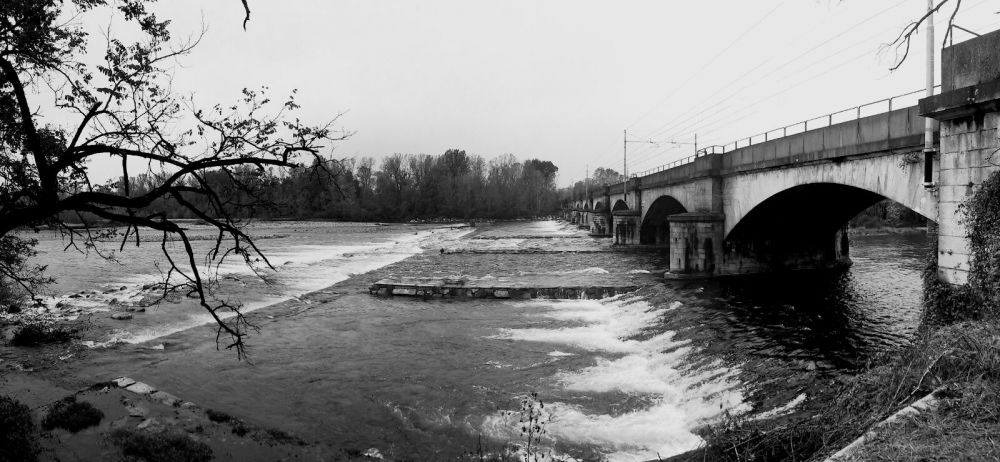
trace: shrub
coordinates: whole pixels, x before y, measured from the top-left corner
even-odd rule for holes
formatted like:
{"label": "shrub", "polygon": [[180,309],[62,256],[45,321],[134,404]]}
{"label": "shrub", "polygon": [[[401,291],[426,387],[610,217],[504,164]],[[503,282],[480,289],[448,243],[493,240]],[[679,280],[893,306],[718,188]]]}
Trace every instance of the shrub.
{"label": "shrub", "polygon": [[119,429],[112,432],[110,438],[115,444],[120,447],[124,456],[138,458],[147,462],[206,462],[212,460],[213,453],[210,447],[204,443],[195,440],[188,436],[181,434],[162,433],[158,434],[148,434],[126,429]]}
{"label": "shrub", "polygon": [[964,213],[963,221],[966,226],[971,256],[969,275],[969,285],[977,292],[983,303],[982,309],[988,314],[996,314],[1000,309],[1000,175],[994,171],[961,206]]}
{"label": "shrub", "polygon": [[55,343],[64,343],[69,341],[76,337],[75,331],[65,327],[47,325],[37,322],[31,322],[23,325],[15,332],[9,343],[14,346],[25,346],[29,347]]}
{"label": "shrub", "polygon": [[45,417],[42,422],[43,429],[48,430],[55,428],[61,428],[74,433],[89,427],[98,425],[103,417],[103,413],[88,402],[76,401],[75,397],[70,396],[59,401],[54,404]]}
{"label": "shrub", "polygon": [[26,406],[15,400],[6,396],[0,396],[0,462],[10,462],[35,461],[38,451],[36,440],[35,428],[30,409]]}
{"label": "shrub", "polygon": [[210,409],[206,409],[206,414],[210,421],[220,423],[224,423],[233,420],[232,416],[224,412]]}

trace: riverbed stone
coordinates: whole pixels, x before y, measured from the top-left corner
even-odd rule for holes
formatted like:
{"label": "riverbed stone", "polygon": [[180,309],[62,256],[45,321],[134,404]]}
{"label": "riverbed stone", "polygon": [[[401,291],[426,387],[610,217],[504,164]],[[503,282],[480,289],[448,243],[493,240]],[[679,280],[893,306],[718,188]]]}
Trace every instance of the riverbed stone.
{"label": "riverbed stone", "polygon": [[120,377],[111,381],[120,388],[124,388],[136,383],[136,381],[128,377]]}
{"label": "riverbed stone", "polygon": [[151,394],[150,397],[168,406],[175,407],[179,405],[181,401],[178,397],[162,391],[156,391]]}
{"label": "riverbed stone", "polygon": [[147,417],[149,410],[145,407],[141,406],[130,403],[125,405],[126,410],[130,417],[140,417],[144,418]]}
{"label": "riverbed stone", "polygon": [[131,385],[126,387],[126,390],[141,395],[148,395],[156,391],[156,389],[149,385],[141,382],[136,382]]}
{"label": "riverbed stone", "polygon": [[112,313],[111,318],[117,320],[129,320],[133,318],[133,314],[126,312],[118,312],[113,314]]}
{"label": "riverbed stone", "polygon": [[165,428],[160,421],[155,418],[149,418],[144,420],[135,427],[139,430],[142,430],[153,433],[161,431]]}

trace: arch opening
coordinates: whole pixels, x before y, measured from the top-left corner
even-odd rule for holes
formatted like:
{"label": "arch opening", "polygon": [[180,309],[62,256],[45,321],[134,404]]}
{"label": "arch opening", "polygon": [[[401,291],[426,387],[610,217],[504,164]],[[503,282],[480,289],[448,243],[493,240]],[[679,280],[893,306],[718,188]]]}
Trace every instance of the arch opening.
{"label": "arch opening", "polygon": [[848,230],[851,221],[877,204],[891,203],[894,210],[905,209],[909,220],[917,220],[920,215],[900,204],[893,202],[880,194],[856,187],[833,183],[813,183],[793,187],[773,195],[750,210],[725,237],[724,244],[728,270],[735,273],[754,272],[758,270],[799,269],[850,265]]}
{"label": "arch opening", "polygon": [[624,201],[619,199],[614,204],[612,208],[612,212],[618,211],[629,210],[628,206]]}
{"label": "arch opening", "polygon": [[659,196],[650,206],[642,222],[640,229],[640,244],[650,245],[669,246],[670,236],[670,230],[668,221],[668,217],[674,214],[687,212],[684,206],[674,198],[670,196]]}

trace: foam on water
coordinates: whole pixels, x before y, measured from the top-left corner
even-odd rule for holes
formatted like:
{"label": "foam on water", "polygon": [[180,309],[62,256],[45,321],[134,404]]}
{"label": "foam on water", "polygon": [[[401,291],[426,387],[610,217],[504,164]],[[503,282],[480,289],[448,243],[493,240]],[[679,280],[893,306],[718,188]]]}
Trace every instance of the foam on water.
{"label": "foam on water", "polygon": [[[736,377],[739,371],[725,368],[718,362],[693,368],[688,358],[696,350],[686,341],[676,340],[673,332],[652,333],[648,331],[666,313],[681,305],[676,301],[666,308],[657,308],[640,299],[618,297],[604,300],[538,301],[518,304],[535,308],[540,316],[555,321],[557,325],[547,328],[502,329],[494,338],[566,345],[588,351],[594,356],[594,365],[577,370],[559,372],[555,378],[563,390],[581,393],[623,393],[646,397],[653,403],[646,408],[615,415],[594,413],[579,405],[561,402],[546,403],[550,416],[547,428],[550,437],[558,441],[596,446],[602,449],[610,461],[648,460],[677,454],[697,447],[702,440],[691,431],[702,423],[718,418],[723,412],[740,413],[748,411]],[[483,430],[501,438],[511,438],[509,416],[498,414],[485,419]]]}
{"label": "foam on water", "polygon": [[[275,268],[262,271],[272,280],[267,286],[253,275],[253,271],[239,260],[234,259],[210,270],[210,275],[235,281],[249,288],[243,293],[234,295],[243,303],[242,312],[247,313],[313,292],[345,280],[354,275],[374,270],[401,260],[444,242],[451,241],[469,233],[472,229],[449,229],[394,235],[385,242],[366,245],[293,245],[266,252]],[[46,304],[46,310],[77,316],[81,313],[109,311],[109,302],[114,298],[123,303],[136,304],[156,290],[143,290],[143,286],[163,282],[160,274],[124,275],[118,280],[103,285],[108,288],[125,287],[125,290],[93,291],[89,298],[52,297]],[[216,322],[211,315],[199,307],[188,307],[187,311],[175,310],[176,314],[167,321],[150,326],[128,326],[123,330],[113,332],[106,341],[89,340],[82,342],[86,346],[99,348],[124,343],[142,343],[180,331]],[[79,312],[54,309],[59,302],[78,308]],[[236,314],[220,312],[220,318],[229,319]]]}

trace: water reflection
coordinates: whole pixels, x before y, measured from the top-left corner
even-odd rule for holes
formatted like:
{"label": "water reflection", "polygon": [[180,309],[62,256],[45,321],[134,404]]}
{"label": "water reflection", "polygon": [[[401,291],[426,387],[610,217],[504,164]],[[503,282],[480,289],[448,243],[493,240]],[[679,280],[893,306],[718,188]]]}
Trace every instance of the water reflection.
{"label": "water reflection", "polygon": [[854,265],[849,269],[832,272],[798,272],[726,279],[710,283],[705,292],[715,300],[713,308],[721,310],[732,310],[736,323],[733,328],[740,330],[755,328],[757,335],[786,348],[811,351],[842,367],[849,367],[863,361],[872,354],[908,342],[917,328],[922,300],[921,275],[928,247],[926,233],[852,237],[852,258]]}

